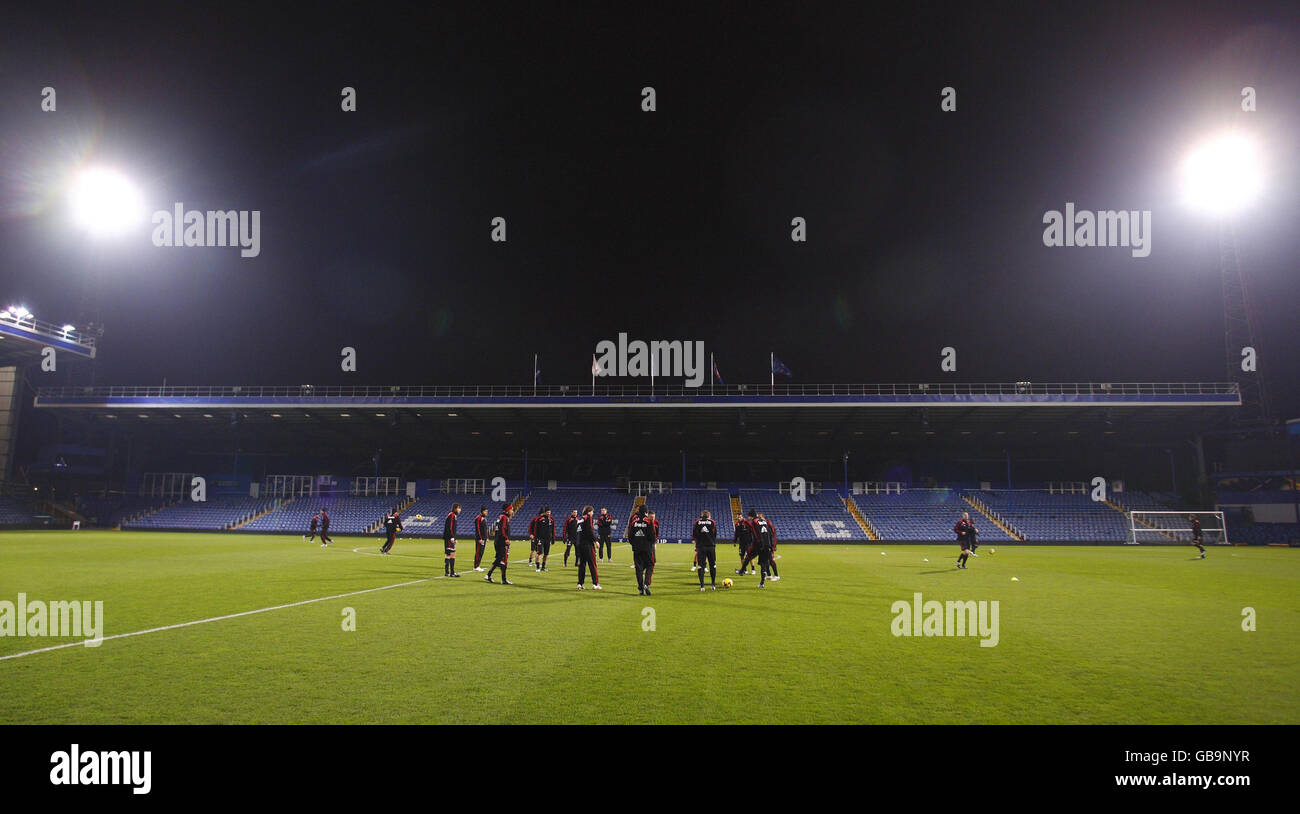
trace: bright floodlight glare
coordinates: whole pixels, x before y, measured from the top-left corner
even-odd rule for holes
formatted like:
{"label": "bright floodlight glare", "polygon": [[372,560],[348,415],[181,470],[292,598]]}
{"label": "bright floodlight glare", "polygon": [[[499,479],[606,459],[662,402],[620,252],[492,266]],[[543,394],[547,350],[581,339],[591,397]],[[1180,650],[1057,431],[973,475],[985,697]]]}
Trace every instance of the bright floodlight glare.
{"label": "bright floodlight glare", "polygon": [[1247,207],[1259,197],[1264,187],[1264,180],[1260,152],[1254,141],[1242,134],[1232,133],[1216,137],[1201,144],[1188,155],[1182,166],[1182,189],[1184,202],[1196,210],[1219,216],[1231,215]]}
{"label": "bright floodlight glare", "polygon": [[64,332],[70,332],[75,330],[75,326],[71,324],[66,324],[61,327]]}
{"label": "bright floodlight glare", "polygon": [[95,236],[110,236],[124,232],[141,221],[144,213],[144,203],[140,192],[125,176],[114,170],[103,168],[90,168],[78,175],[71,189],[70,202],[74,221]]}

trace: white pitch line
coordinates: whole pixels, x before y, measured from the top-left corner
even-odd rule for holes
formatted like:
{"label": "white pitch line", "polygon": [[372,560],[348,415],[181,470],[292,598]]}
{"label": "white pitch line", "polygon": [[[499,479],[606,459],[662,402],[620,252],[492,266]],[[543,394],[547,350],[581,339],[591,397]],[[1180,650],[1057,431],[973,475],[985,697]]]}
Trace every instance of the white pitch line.
{"label": "white pitch line", "polygon": [[[396,588],[404,587],[430,581],[434,578],[421,579],[323,597],[204,619],[158,627],[144,630],[105,636],[99,642],[154,633],[274,611]],[[0,661],[14,659],[35,654],[73,647],[85,647],[88,640],[82,640],[1,656]]]}
{"label": "white pitch line", "polygon": [[437,558],[435,557],[425,556],[421,555],[389,554],[385,554],[375,551],[361,551],[359,546],[358,548],[351,549],[352,553],[371,556],[390,557],[398,557],[413,558],[425,560],[432,560]]}

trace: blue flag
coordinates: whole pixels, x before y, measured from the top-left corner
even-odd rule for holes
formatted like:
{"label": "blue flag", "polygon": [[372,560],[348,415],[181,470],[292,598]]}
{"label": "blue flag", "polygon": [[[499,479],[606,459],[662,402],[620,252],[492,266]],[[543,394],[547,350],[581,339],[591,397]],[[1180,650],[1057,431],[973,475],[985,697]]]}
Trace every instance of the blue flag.
{"label": "blue flag", "polygon": [[773,355],[772,358],[772,373],[786,376],[792,378],[793,375],[789,368],[781,361]]}
{"label": "blue flag", "polygon": [[719,371],[715,360],[712,365],[714,378],[716,379],[717,383],[725,386],[725,382]]}

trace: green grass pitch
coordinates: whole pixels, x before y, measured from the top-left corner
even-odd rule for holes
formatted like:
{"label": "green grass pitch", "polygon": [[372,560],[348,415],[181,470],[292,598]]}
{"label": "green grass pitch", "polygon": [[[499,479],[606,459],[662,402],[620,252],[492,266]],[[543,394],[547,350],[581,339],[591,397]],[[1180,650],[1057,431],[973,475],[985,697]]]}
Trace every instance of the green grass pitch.
{"label": "green grass pitch", "polygon": [[[441,542],[400,539],[391,557],[374,556],[377,539],[340,537],[328,550],[295,537],[113,532],[0,533],[0,600],[103,600],[105,637],[390,586],[400,586],[155,632],[0,660],[0,721],[7,723],[315,723],[386,722],[509,723],[1300,723],[1300,551],[1217,547],[1201,562],[1192,547],[986,547],[965,572],[954,569],[955,546],[787,545],[780,547],[782,581],[757,591],[755,577],[739,577],[735,589],[699,594],[687,545],[661,545],[653,597],[638,597],[627,545],[617,546],[613,565],[600,565],[604,592],[576,591],[576,575],[555,552],[547,575],[526,569],[527,543],[514,545],[510,575],[516,586],[487,585],[472,569],[472,543],[461,543],[459,580],[442,578]],[[981,648],[976,637],[894,637],[891,605],[918,592],[927,600],[999,601],[998,646]],[[0,636],[0,658],[76,640]],[[734,548],[722,545],[719,582],[735,567]],[[1243,631],[1243,608],[1254,608],[1257,630]],[[344,608],[355,609],[356,631],[343,630]]]}

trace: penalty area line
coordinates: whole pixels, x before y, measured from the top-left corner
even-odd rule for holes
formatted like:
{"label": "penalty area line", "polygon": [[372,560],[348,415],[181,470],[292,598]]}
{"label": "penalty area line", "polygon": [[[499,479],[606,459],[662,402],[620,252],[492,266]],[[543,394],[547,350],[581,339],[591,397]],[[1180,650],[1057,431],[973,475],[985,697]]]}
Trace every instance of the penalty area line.
{"label": "penalty area line", "polygon": [[97,647],[99,643],[119,639],[138,636],[248,616],[387,590],[424,583],[434,578],[424,578],[394,584],[299,601],[270,607],[252,610],[136,631],[105,636],[98,640],[82,640],[1,656],[0,661],[15,659],[36,654],[74,647],[87,647],[89,642],[97,642],[91,647]]}

